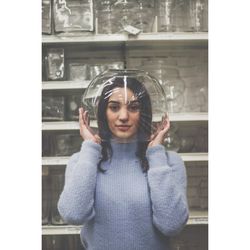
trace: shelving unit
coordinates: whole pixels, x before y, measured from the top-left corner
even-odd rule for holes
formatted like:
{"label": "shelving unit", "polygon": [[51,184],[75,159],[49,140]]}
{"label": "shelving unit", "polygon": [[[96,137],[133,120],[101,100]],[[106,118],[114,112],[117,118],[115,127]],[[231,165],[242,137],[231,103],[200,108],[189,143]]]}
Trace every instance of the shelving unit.
{"label": "shelving unit", "polygon": [[[165,32],[141,33],[137,36],[125,34],[111,34],[109,35],[95,34],[91,32],[83,32],[79,33],[63,33],[55,35],[42,35],[42,45],[44,49],[49,48],[65,48],[69,51],[74,50],[72,57],[81,58],[82,55],[91,58],[92,53],[104,52],[106,56],[113,51],[118,51],[120,57],[125,61],[130,56],[140,56],[146,50],[148,55],[157,56],[161,56],[166,47],[169,52],[174,48],[185,48],[192,49],[197,48],[208,49],[208,32]],[[43,93],[63,93],[69,91],[82,91],[87,88],[90,81],[73,81],[66,80],[62,81],[43,81],[41,85]],[[208,112],[187,112],[185,113],[169,113],[170,121],[184,123],[208,123]],[[42,123],[42,131],[45,133],[49,132],[78,131],[80,126],[77,121],[50,121]],[[44,225],[42,228],[42,235],[72,235],[80,233],[81,226],[65,225]],[[208,211],[195,210],[191,210],[187,225],[208,225]],[[68,162],[70,156],[63,156],[59,157],[42,157],[42,165],[51,168],[59,166],[64,167]],[[182,160],[191,164],[194,162],[208,162],[208,152],[196,153],[189,153],[180,153]],[[92,120],[89,126],[96,128],[98,123]]]}
{"label": "shelving unit", "polygon": [[179,41],[186,42],[190,41],[191,42],[197,41],[202,42],[202,41],[207,42],[208,38],[208,34],[203,32],[200,33],[196,32],[171,32],[167,33],[150,33],[140,34],[136,36],[125,34],[111,34],[107,35],[87,33],[73,33],[58,35],[42,35],[42,44],[51,44],[74,43],[114,43],[114,44],[131,41],[138,43],[139,42],[157,42],[155,41],[164,42],[172,41],[176,42]]}

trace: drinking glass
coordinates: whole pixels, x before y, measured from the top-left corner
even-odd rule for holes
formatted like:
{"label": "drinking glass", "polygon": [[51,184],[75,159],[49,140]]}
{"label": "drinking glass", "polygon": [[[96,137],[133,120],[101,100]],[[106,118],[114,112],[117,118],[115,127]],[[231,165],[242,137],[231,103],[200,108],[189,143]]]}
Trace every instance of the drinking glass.
{"label": "drinking glass", "polygon": [[184,98],[183,94],[182,94],[178,96],[175,99],[171,99],[167,100],[168,112],[171,113],[176,113],[181,112],[184,104]]}
{"label": "drinking glass", "polygon": [[55,140],[54,139],[55,146],[54,144],[55,150],[55,155],[58,156],[69,156],[78,151],[79,151],[82,140],[80,136],[75,134],[59,134],[54,136]]}
{"label": "drinking glass", "polygon": [[190,0],[190,10],[191,24],[191,28],[192,30],[197,32],[208,31],[208,0]]}
{"label": "drinking glass", "polygon": [[42,225],[48,224],[49,223],[50,207],[50,199],[51,201],[50,192],[51,194],[50,186],[50,182],[49,175],[47,174],[43,174],[42,177]]}
{"label": "drinking glass", "polygon": [[171,9],[172,15],[171,21],[172,23],[172,27],[173,31],[180,32],[186,31],[190,31],[191,30],[190,25],[190,14],[189,10],[190,6],[189,4],[189,0],[173,0],[172,5],[172,11]]}
{"label": "drinking glass", "polygon": [[158,9],[158,31],[161,32],[166,32],[173,31],[173,27],[172,25],[173,19],[172,21],[172,16],[173,0],[159,0]]}
{"label": "drinking glass", "polygon": [[52,174],[51,177],[51,182],[52,200],[52,208],[51,206],[52,214],[51,223],[54,225],[61,225],[66,224],[61,217],[57,208],[57,204],[59,199],[59,197],[63,189],[64,183],[64,174]]}

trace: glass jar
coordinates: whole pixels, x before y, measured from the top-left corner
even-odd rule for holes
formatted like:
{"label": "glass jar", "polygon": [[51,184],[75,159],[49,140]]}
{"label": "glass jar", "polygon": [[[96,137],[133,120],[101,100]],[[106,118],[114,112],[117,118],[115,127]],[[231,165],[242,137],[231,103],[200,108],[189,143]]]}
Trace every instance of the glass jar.
{"label": "glass jar", "polygon": [[185,83],[181,78],[179,72],[179,71],[176,65],[176,61],[172,59],[171,60],[163,59],[151,59],[149,60],[143,61],[142,69],[148,72],[158,80],[162,86],[165,91],[167,100],[172,100],[183,94],[183,93],[185,89]]}
{"label": "glass jar", "polygon": [[136,18],[139,11],[139,5],[137,1],[129,0],[117,0],[114,4],[113,6],[114,22],[116,25],[116,33],[120,33],[123,32],[125,27],[129,25],[132,25]]}
{"label": "glass jar", "polygon": [[155,1],[153,0],[138,0],[139,7],[138,11],[134,17],[133,22],[132,21],[131,25],[139,29],[144,33],[152,32],[153,31],[153,27],[155,15]]}
{"label": "glass jar", "polygon": [[98,20],[98,22],[97,33],[102,34],[111,34],[115,32],[114,25],[115,27],[114,16],[112,10],[112,5],[114,1],[106,0],[100,0],[96,1],[96,12]]}
{"label": "glass jar", "polygon": [[50,80],[63,80],[65,75],[64,72],[64,49],[58,48],[51,48],[47,50],[47,55],[45,58],[45,63],[47,75],[47,78]]}
{"label": "glass jar", "polygon": [[[125,89],[127,78],[131,81],[140,82],[143,88],[145,87],[146,91],[142,92],[139,98],[144,98],[146,92],[147,92],[150,97],[151,102],[152,110],[153,121],[157,121],[162,118],[165,114],[167,110],[167,106],[165,94],[164,90],[160,84],[157,79],[150,75],[146,72],[142,70],[118,70],[110,69],[104,72],[103,72],[93,79],[86,90],[84,92],[82,99],[82,103],[85,109],[88,110],[90,119],[97,119],[97,110],[100,97],[104,88],[108,86],[112,86],[117,81],[123,82]],[[142,114],[147,116],[149,114]]]}

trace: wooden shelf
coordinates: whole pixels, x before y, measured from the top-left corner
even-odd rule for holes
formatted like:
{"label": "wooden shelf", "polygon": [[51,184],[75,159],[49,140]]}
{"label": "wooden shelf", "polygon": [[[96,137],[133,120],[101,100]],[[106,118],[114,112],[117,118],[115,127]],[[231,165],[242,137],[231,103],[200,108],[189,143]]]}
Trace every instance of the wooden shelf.
{"label": "wooden shelf", "polygon": [[[62,156],[58,157],[42,157],[42,165],[45,166],[52,166],[67,165],[69,158],[69,156]],[[184,162],[207,161],[208,161],[208,153],[182,153],[178,154],[180,155]]]}
{"label": "wooden shelf", "polygon": [[192,211],[191,209],[190,213],[189,218],[187,225],[191,225],[206,224],[204,225],[208,224],[208,211]]}
{"label": "wooden shelf", "polygon": [[59,226],[51,225],[45,225],[47,226],[42,226],[42,235],[62,235],[79,234],[80,232],[80,230],[82,226],[64,225],[57,225]]}
{"label": "wooden shelf", "polygon": [[79,89],[86,89],[90,82],[91,81],[43,81],[42,84],[42,90],[56,90]]}
{"label": "wooden shelf", "polygon": [[[79,130],[79,126],[78,121],[55,121],[51,122],[42,122],[42,130],[45,131],[55,130],[59,131],[66,130]],[[192,121],[208,121],[208,114],[204,112],[205,113],[201,113],[197,112],[198,113],[177,113],[169,114],[170,120],[173,122],[181,121],[185,122]],[[97,128],[97,122],[94,120],[90,122],[90,126],[94,128]]]}
{"label": "wooden shelf", "polygon": [[112,34],[108,35],[104,34],[98,34],[98,35],[91,33],[86,32],[84,33],[71,33],[65,34],[67,33],[56,35],[42,35],[42,43],[45,44],[71,43],[105,43],[105,42],[117,44],[127,42],[148,42],[157,41],[161,42],[174,41],[208,41],[208,32],[173,32],[165,33],[167,32],[149,33],[142,33],[137,36],[134,36],[126,34]]}
{"label": "wooden shelf", "polygon": [[[60,235],[79,234],[82,226],[65,225],[61,226],[49,225],[44,225],[46,226],[42,226],[42,234],[45,235]],[[205,225],[208,224],[208,211],[190,211],[190,214],[189,219],[187,225],[194,225],[201,224]]]}

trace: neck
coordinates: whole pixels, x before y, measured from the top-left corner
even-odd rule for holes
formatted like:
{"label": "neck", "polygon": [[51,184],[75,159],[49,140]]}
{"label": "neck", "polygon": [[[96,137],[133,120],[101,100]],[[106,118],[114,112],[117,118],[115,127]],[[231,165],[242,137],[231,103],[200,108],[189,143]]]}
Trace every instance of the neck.
{"label": "neck", "polygon": [[134,136],[135,137],[128,138],[124,138],[112,137],[111,139],[111,143],[118,143],[122,144],[127,143],[133,143],[137,142],[137,138]]}

